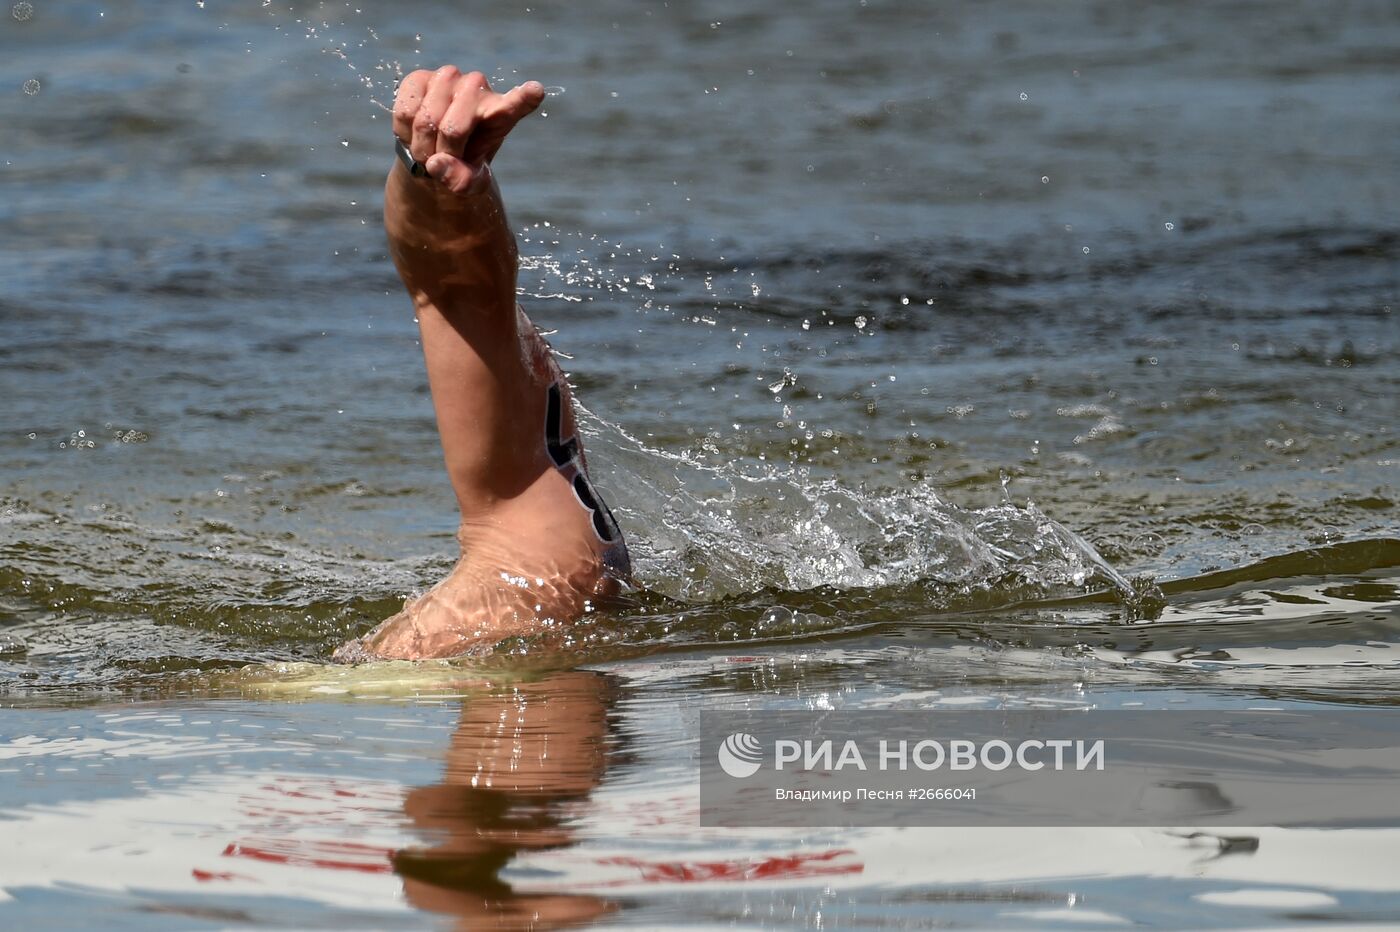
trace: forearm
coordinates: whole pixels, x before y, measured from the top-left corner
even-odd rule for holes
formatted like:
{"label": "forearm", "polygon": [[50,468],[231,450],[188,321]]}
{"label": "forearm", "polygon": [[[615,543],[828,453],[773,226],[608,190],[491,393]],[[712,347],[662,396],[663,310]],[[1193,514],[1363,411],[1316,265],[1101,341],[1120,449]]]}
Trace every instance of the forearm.
{"label": "forearm", "polygon": [[517,249],[495,181],[486,175],[469,192],[455,193],[434,179],[413,177],[396,162],[385,184],[385,224],[391,255],[414,304],[446,463],[465,516],[476,502],[506,494],[499,486],[500,474],[523,475],[539,452],[538,445],[523,444],[514,423],[532,396],[532,374],[522,359],[515,293]]}
{"label": "forearm", "polygon": [[539,474],[550,463],[536,431],[520,431],[520,423],[543,422],[545,395],[522,347],[516,304],[517,247],[489,163],[510,130],[544,98],[543,86],[531,81],[503,95],[493,92],[479,71],[466,74],[446,65],[433,72],[417,71],[407,75],[398,90],[394,111],[395,136],[427,174],[416,178],[396,160],[385,183],[384,219],[390,254],[414,304],[445,457],[465,520],[491,502],[517,494],[522,477]]}
{"label": "forearm", "polygon": [[390,253],[403,282],[418,307],[431,304],[449,318],[465,314],[513,321],[518,254],[514,236],[510,230],[498,188],[493,178],[472,194],[455,194],[430,179],[414,178],[397,162],[386,180],[384,218]]}

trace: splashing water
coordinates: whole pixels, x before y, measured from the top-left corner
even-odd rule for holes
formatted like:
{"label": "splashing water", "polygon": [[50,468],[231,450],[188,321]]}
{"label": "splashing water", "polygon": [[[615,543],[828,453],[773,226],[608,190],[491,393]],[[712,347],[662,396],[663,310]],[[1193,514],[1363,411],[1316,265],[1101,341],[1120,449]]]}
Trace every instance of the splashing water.
{"label": "splashing water", "polygon": [[629,538],[638,577],[646,585],[670,597],[694,601],[712,601],[761,590],[870,589],[932,583],[967,592],[1000,586],[1022,597],[1068,587],[1110,586],[1126,594],[1133,589],[1089,544],[1030,505],[1006,503],[982,509],[962,509],[946,503],[927,485],[878,492],[851,488],[834,479],[812,479],[804,469],[773,465],[753,473],[734,465],[706,466],[688,457],[650,447],[583,408],[580,420],[600,488],[614,492],[618,514],[627,526],[637,529]]}

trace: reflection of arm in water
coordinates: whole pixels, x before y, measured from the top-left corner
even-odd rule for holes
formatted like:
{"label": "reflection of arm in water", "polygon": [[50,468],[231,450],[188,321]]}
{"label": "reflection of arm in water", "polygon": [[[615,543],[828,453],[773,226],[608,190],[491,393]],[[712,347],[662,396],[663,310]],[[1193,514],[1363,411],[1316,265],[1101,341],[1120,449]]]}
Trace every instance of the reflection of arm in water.
{"label": "reflection of arm in water", "polygon": [[[403,80],[394,107],[394,131],[427,174],[419,178],[396,158],[386,183],[384,215],[390,253],[414,304],[447,469],[461,513],[461,559],[447,578],[363,639],[349,643],[336,654],[339,660],[442,657],[579,619],[598,599],[613,595],[630,570],[620,530],[589,480],[568,388],[548,346],[516,304],[517,249],[490,164],[508,133],[543,101],[543,87],[532,81],[501,95],[492,91],[483,76],[449,67],[412,73]],[[557,454],[565,447],[575,454],[561,460]]]}
{"label": "reflection of arm in water", "polygon": [[489,920],[492,928],[554,928],[587,922],[612,909],[611,904],[592,895],[514,891],[498,874],[518,854],[572,845],[571,819],[603,777],[608,747],[607,712],[615,690],[607,677],[593,672],[577,671],[549,676],[537,682],[505,686],[466,700],[448,754],[443,783],[413,790],[405,800],[405,811],[416,826],[437,840],[431,848],[406,849],[395,854],[394,867],[403,879],[406,898],[417,907],[458,916],[472,929]]}

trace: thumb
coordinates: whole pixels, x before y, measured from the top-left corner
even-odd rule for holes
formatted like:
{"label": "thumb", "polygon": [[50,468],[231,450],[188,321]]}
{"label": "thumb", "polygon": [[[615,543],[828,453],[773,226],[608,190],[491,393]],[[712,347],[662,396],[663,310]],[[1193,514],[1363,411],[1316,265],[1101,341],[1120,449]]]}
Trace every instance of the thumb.
{"label": "thumb", "polygon": [[479,173],[463,161],[449,154],[443,153],[436,153],[427,160],[425,167],[429,176],[438,181],[455,193],[464,193]]}

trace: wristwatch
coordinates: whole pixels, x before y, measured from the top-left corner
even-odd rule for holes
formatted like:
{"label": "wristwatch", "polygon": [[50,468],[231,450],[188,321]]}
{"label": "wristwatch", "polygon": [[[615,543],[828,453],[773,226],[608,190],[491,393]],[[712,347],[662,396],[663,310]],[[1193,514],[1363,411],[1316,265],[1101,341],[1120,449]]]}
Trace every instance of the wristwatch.
{"label": "wristwatch", "polygon": [[395,136],[395,153],[411,176],[420,178],[428,175],[424,164],[417,161],[402,140]]}

